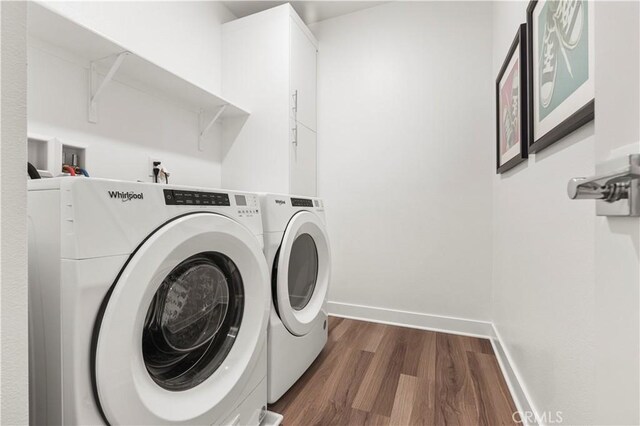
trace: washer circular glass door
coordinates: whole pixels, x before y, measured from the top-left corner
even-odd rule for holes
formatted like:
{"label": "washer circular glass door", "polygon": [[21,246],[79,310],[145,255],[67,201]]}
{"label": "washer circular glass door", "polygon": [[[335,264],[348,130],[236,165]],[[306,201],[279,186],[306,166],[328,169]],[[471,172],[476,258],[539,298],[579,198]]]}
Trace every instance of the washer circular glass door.
{"label": "washer circular glass door", "polygon": [[226,217],[211,213],[194,213],[171,221],[154,232],[132,255],[116,280],[105,300],[103,313],[96,326],[94,382],[99,404],[106,420],[112,424],[158,424],[172,422],[199,424],[215,424],[236,403],[259,359],[260,351],[266,337],[266,322],[268,318],[268,269],[258,241],[244,226]]}
{"label": "washer circular glass door", "polygon": [[168,274],[157,291],[148,310],[144,326],[142,343],[143,357],[147,370],[155,382],[165,389],[178,391],[193,388],[208,378],[223,362],[233,345],[241,323],[244,304],[244,288],[241,277],[234,262],[222,253],[208,252],[194,255],[182,262]]}
{"label": "washer circular glass door", "polygon": [[312,326],[315,318],[320,314],[327,294],[330,271],[330,251],[328,237],[324,229],[324,225],[316,215],[310,212],[303,211],[295,214],[289,222],[285,231],[275,266],[275,302],[279,316],[289,331],[293,334],[300,336],[308,333]]}

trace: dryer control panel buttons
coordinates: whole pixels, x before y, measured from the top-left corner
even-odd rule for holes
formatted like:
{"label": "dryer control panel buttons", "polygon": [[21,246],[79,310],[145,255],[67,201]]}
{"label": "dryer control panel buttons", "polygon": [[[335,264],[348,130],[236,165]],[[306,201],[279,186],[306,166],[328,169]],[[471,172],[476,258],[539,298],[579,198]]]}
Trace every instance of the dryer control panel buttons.
{"label": "dryer control panel buttons", "polygon": [[195,205],[218,206],[231,206],[228,194],[221,193],[194,191],[188,191],[164,189],[164,197],[166,205]]}
{"label": "dryer control panel buttons", "polygon": [[293,207],[314,207],[313,202],[311,199],[296,198],[291,198],[291,203]]}

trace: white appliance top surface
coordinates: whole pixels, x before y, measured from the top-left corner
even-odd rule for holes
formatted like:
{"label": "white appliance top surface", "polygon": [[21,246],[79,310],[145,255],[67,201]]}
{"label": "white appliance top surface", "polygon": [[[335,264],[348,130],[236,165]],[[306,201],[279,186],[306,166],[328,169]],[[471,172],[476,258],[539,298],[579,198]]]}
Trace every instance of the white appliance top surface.
{"label": "white appliance top surface", "polygon": [[31,199],[41,191],[59,191],[59,204],[46,206],[39,204],[37,208],[59,208],[61,215],[60,232],[62,237],[61,248],[62,258],[81,259],[126,254],[130,253],[156,229],[174,218],[187,214],[201,212],[214,212],[228,217],[242,224],[261,241],[263,232],[260,203],[257,194],[208,188],[133,182],[81,177],[64,177],[28,181],[31,208],[36,208]]}
{"label": "white appliance top surface", "polygon": [[48,178],[28,180],[28,190],[58,189],[64,186],[69,186],[75,184],[79,184],[100,185],[108,183],[122,184],[140,188],[164,188],[190,190],[196,190],[222,192],[230,194],[256,194],[250,192],[224,189],[201,186],[191,186],[170,184],[168,185],[145,182],[140,182],[124,181],[115,179],[74,177],[68,176],[62,177]]}
{"label": "white appliance top surface", "polygon": [[283,232],[294,214],[300,211],[308,211],[318,216],[324,224],[325,220],[325,205],[323,200],[316,197],[302,196],[287,194],[260,193],[260,202],[262,209],[263,228],[265,233],[272,232]]}

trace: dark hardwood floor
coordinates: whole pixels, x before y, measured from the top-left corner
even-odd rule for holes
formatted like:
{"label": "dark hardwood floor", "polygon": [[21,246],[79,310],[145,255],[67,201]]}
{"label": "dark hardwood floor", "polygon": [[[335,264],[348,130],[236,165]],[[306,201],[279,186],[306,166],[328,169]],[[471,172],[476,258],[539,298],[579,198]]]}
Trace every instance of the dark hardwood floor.
{"label": "dark hardwood floor", "polygon": [[283,425],[491,425],[513,424],[512,413],[516,410],[489,340],[346,319],[330,317],[328,343],[318,358],[294,386],[275,404],[270,405],[269,409],[284,415]]}

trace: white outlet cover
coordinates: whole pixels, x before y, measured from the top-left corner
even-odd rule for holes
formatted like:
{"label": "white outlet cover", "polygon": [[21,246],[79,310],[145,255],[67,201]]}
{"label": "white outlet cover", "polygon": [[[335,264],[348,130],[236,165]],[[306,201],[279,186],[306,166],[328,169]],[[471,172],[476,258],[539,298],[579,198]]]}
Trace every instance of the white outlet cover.
{"label": "white outlet cover", "polygon": [[154,177],[153,170],[154,165],[152,164],[155,162],[160,162],[162,161],[158,158],[156,157],[149,157],[148,168],[148,177]]}

